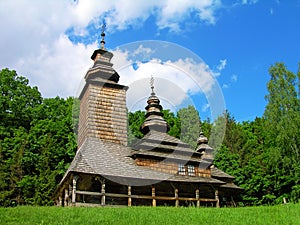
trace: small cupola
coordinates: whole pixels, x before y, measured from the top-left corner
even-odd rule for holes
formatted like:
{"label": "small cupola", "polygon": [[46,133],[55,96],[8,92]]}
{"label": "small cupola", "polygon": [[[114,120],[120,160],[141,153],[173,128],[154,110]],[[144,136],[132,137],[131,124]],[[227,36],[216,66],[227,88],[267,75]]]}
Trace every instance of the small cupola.
{"label": "small cupola", "polygon": [[106,50],[105,45],[105,30],[106,26],[105,21],[102,27],[101,38],[100,44],[101,42],[101,46],[100,48],[95,50],[92,55],[91,58],[94,62],[94,64],[92,68],[90,68],[85,77],[86,81],[102,80],[103,82],[110,81],[115,82],[113,83],[118,83],[120,77],[118,73],[112,68],[113,64],[111,62],[112,56],[113,58],[113,53]]}
{"label": "small cupola", "polygon": [[205,134],[201,131],[199,136],[197,140],[198,145],[196,149],[196,151],[200,153],[205,152],[207,152],[205,153],[212,151],[210,150],[214,150],[208,145],[208,138],[204,135]]}
{"label": "small cupola", "polygon": [[151,94],[148,99],[147,102],[148,105],[145,108],[147,112],[146,113],[146,118],[140,128],[141,132],[145,135],[146,134],[151,130],[153,130],[165,133],[169,131],[169,126],[165,120],[164,121],[162,110],[162,106],[160,105],[160,101],[158,97],[155,95],[154,90],[154,79],[152,76],[150,82],[151,86],[151,90],[152,88]]}

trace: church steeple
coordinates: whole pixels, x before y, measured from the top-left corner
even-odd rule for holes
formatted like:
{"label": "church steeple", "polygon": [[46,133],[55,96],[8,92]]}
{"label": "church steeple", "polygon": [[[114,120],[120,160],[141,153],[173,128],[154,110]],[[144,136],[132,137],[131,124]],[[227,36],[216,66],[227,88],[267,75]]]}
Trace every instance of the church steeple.
{"label": "church steeple", "polygon": [[93,52],[91,58],[94,62],[94,64],[92,68],[91,67],[85,77],[86,80],[101,80],[105,82],[108,81],[112,81],[116,83],[118,83],[120,75],[112,68],[113,64],[110,62],[114,54],[110,52],[105,49],[105,39],[104,41],[105,35],[105,29],[106,25],[104,20],[103,23],[101,35],[101,39],[100,44],[101,42],[101,47]]}
{"label": "church steeple", "polygon": [[94,62],[93,67],[88,70],[85,76],[85,84],[79,96],[80,102],[80,112],[78,138],[78,148],[89,137],[97,138],[103,141],[116,143],[118,144],[127,145],[127,121],[126,98],[126,91],[128,87],[118,84],[119,76],[115,69],[112,67],[113,65],[110,61],[113,56],[113,54],[105,49],[105,43],[104,39],[105,35],[105,22],[102,27],[101,40],[101,46],[99,49],[95,50],[91,57]]}
{"label": "church steeple", "polygon": [[151,94],[148,99],[147,102],[148,105],[144,108],[147,110],[146,114],[146,118],[142,125],[141,125],[140,129],[143,134],[147,134],[150,130],[154,130],[159,131],[165,133],[169,131],[169,126],[165,120],[164,120],[162,111],[162,106],[160,105],[160,101],[158,97],[155,95],[154,90],[154,79],[151,75],[150,83],[151,91],[152,89]]}
{"label": "church steeple", "polygon": [[101,49],[105,50],[105,39],[104,41],[105,36],[105,32],[106,24],[104,20],[103,22],[101,35],[101,39],[102,37],[100,44],[101,42]]}

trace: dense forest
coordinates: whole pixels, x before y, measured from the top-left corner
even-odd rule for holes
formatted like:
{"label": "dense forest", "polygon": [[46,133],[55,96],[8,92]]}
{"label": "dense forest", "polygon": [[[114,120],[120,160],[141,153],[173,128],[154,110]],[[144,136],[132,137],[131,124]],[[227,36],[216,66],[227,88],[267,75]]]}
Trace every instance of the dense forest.
{"label": "dense forest", "polygon": [[[300,64],[297,73],[290,72],[283,63],[277,63],[269,68],[270,79],[267,85],[268,93],[265,97],[267,102],[263,116],[251,121],[237,122],[227,110],[217,121],[201,120],[198,112],[192,105],[182,109],[175,113],[163,109],[164,117],[170,126],[169,134],[189,143],[194,149],[201,129],[208,138],[212,131],[218,131],[218,120],[226,121],[226,130],[222,144],[214,146],[213,139],[210,143],[216,150],[214,165],[236,177],[235,183],[245,189],[242,196],[242,205],[279,204],[285,198],[291,202],[298,202],[300,198],[300,147]],[[14,203],[36,205],[49,205],[53,204],[51,197],[55,189],[76,153],[76,125],[78,121],[78,101],[73,98],[43,98],[36,87],[31,87],[27,79],[8,69],[1,69],[0,75],[0,206],[8,206]],[[128,112],[129,126],[129,132],[128,139],[130,144],[142,136],[139,128],[145,117],[145,111]]]}

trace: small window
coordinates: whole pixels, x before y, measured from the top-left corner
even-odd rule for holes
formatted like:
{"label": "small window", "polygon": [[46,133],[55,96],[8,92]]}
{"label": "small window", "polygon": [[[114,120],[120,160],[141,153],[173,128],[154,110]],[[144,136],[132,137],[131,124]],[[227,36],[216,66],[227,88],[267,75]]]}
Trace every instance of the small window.
{"label": "small window", "polygon": [[188,165],[187,169],[188,167],[188,175],[191,176],[195,176],[195,169],[194,165]]}
{"label": "small window", "polygon": [[185,166],[182,164],[178,164],[178,174],[181,175],[186,175]]}

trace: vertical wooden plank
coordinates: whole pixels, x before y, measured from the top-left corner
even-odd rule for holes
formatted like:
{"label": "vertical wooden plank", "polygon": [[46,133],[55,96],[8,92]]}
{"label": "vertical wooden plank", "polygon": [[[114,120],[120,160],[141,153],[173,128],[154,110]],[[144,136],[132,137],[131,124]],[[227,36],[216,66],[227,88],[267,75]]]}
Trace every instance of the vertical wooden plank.
{"label": "vertical wooden plank", "polygon": [[216,205],[217,209],[218,208],[220,207],[219,200],[218,191],[216,188],[215,193],[215,199],[217,200]]}
{"label": "vertical wooden plank", "polygon": [[105,206],[105,180],[104,180],[100,183],[102,183],[101,188],[101,195],[102,193],[101,200],[101,206]]}
{"label": "vertical wooden plank", "polygon": [[131,192],[131,187],[129,184],[128,189],[128,206],[130,207],[132,205]]}
{"label": "vertical wooden plank", "polygon": [[155,207],[156,207],[156,203],[155,194],[155,187],[152,187],[152,206]]}
{"label": "vertical wooden plank", "polygon": [[179,205],[178,194],[178,190],[176,187],[175,192],[175,199],[176,197],[175,203],[175,207],[178,207]]}
{"label": "vertical wooden plank", "polygon": [[196,204],[199,209],[200,206],[199,193],[199,189],[196,189],[196,197],[197,203]]}

